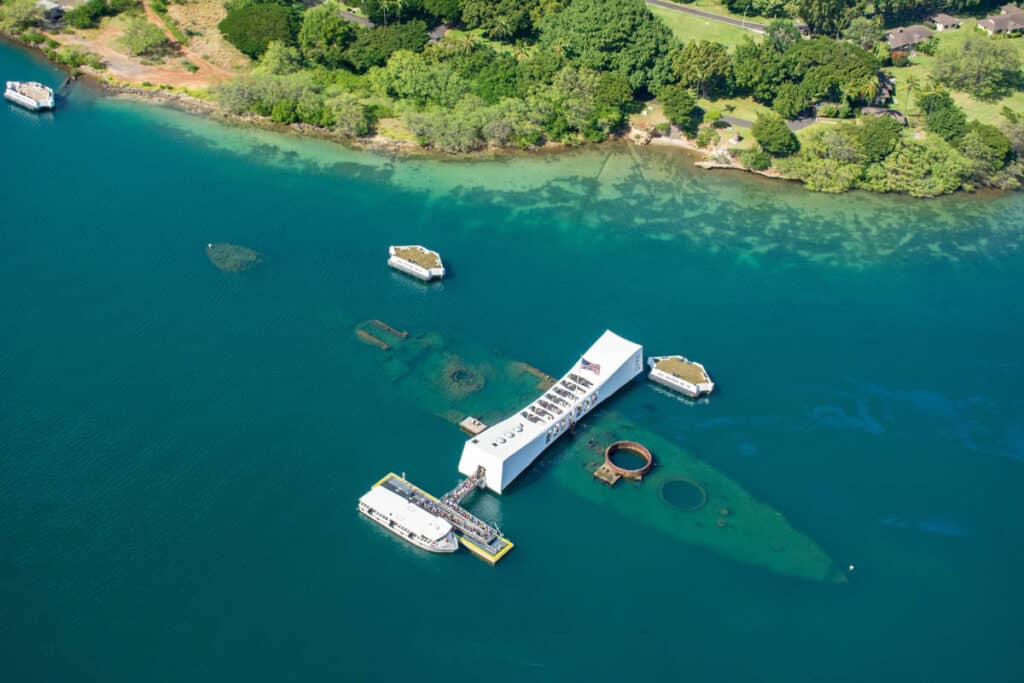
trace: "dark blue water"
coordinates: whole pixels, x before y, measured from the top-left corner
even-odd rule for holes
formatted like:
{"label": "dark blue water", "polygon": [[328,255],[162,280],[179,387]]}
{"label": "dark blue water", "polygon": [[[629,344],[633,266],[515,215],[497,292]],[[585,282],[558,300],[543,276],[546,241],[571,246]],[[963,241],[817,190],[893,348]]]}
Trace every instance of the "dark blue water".
{"label": "dark blue water", "polygon": [[[4,214],[0,232],[0,669],[10,681],[427,680],[1013,681],[1021,679],[1024,449],[1021,196],[965,196],[930,202],[859,195],[823,198],[784,184],[693,172],[677,154],[614,147],[559,156],[460,162],[398,159],[220,126],[172,112],[102,99],[76,86],[56,115],[37,116],[0,106]],[[462,435],[364,364],[352,325],[373,316],[413,330],[434,330],[559,373],[607,326],[656,353],[684,353],[707,364],[721,390],[707,405],[687,406],[640,382],[615,400],[779,510],[842,565],[857,565],[846,585],[828,585],[788,578],[683,545],[568,494],[539,466],[505,497],[483,496],[475,508],[499,522],[518,547],[495,569],[466,555],[429,556],[407,547],[356,515],[355,499],[390,469],[438,493],[454,483]],[[419,241],[442,251],[454,276],[426,289],[385,269],[387,244]],[[266,264],[244,275],[220,273],[204,257],[207,241],[236,241],[264,252]],[[59,83],[60,74],[2,46],[0,74]]]}

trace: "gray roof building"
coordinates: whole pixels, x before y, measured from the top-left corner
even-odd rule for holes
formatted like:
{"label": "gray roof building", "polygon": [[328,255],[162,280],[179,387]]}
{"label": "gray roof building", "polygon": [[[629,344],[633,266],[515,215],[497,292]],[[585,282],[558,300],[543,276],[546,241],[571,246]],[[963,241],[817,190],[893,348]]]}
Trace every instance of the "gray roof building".
{"label": "gray roof building", "polygon": [[933,32],[926,27],[919,25],[913,25],[911,26],[895,28],[886,33],[886,41],[890,48],[894,50],[902,50],[907,49],[927,40],[932,36]]}

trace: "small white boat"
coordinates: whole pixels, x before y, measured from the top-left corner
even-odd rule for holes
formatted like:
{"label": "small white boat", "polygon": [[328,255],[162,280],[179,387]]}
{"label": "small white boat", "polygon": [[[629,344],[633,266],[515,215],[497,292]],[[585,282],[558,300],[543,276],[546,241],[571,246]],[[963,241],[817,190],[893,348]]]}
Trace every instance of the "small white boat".
{"label": "small white boat", "polygon": [[714,384],[703,365],[689,360],[681,355],[653,357],[648,359],[648,364],[651,369],[648,376],[650,380],[681,393],[692,398],[698,398],[711,393],[714,389]]}
{"label": "small white boat", "polygon": [[422,549],[437,553],[451,553],[459,549],[452,525],[398,494],[378,484],[359,499],[358,510],[368,517],[404,540]]}
{"label": "small white boat", "polygon": [[53,110],[55,106],[55,95],[53,90],[47,86],[36,82],[7,81],[4,96],[9,101],[31,111],[40,111]]}
{"label": "small white boat", "polygon": [[411,245],[399,246],[391,245],[389,249],[388,266],[424,281],[443,278],[446,272],[439,254],[420,245]]}

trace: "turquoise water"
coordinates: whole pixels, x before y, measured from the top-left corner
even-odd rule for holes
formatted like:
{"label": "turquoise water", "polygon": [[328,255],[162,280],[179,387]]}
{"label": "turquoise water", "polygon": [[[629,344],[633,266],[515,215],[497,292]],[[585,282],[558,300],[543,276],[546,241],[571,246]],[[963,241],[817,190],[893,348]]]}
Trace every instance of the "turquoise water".
{"label": "turquoise water", "polygon": [[[857,195],[824,198],[781,183],[694,172],[673,152],[610,147],[565,155],[457,162],[402,160],[287,137],[229,129],[173,112],[102,99],[76,86],[57,115],[37,116],[0,106],[4,215],[0,230],[0,650],[5,681],[438,680],[502,680],[1019,681],[1024,641],[1020,628],[1024,466],[1022,239],[1023,196],[964,196],[929,202]],[[615,407],[656,427],[778,509],[841,564],[858,567],[844,586],[789,579],[680,544],[565,493],[543,462],[505,496],[479,496],[473,509],[499,522],[518,547],[495,569],[466,555],[428,556],[402,544],[355,514],[355,498],[392,469],[437,493],[454,484],[462,435],[368,367],[351,329],[365,318],[381,318],[409,330],[438,330],[557,374],[607,326],[659,353],[684,353],[707,364],[721,390],[706,405],[686,405],[640,382],[615,399]],[[454,274],[440,286],[424,287],[385,269],[387,243],[423,242],[443,252]],[[264,252],[266,264],[244,275],[221,274],[204,257],[209,241],[236,241]],[[0,46],[0,74],[60,83],[60,75],[22,53]]]}

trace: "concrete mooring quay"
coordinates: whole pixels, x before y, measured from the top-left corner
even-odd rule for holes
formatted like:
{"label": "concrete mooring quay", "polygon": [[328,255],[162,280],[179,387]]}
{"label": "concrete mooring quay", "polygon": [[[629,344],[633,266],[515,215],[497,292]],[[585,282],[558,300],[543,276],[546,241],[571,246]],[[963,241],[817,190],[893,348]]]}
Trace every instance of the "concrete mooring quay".
{"label": "concrete mooring quay", "polygon": [[505,556],[515,546],[507,539],[502,536],[500,529],[471,514],[459,504],[472,491],[483,487],[483,474],[479,473],[464,480],[454,489],[438,499],[405,479],[394,474],[390,473],[377,484],[399,495],[410,502],[451,524],[461,545],[477,556],[493,565]]}

